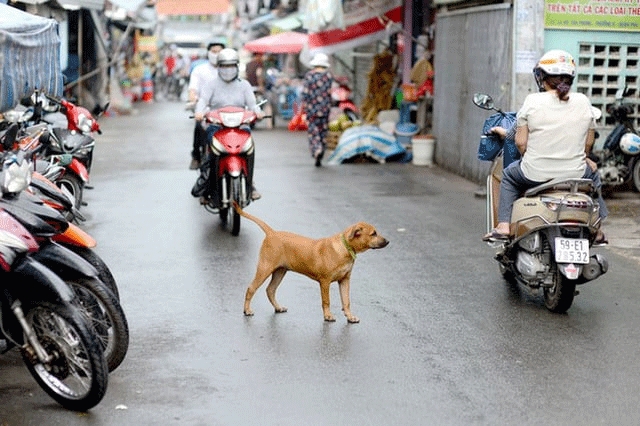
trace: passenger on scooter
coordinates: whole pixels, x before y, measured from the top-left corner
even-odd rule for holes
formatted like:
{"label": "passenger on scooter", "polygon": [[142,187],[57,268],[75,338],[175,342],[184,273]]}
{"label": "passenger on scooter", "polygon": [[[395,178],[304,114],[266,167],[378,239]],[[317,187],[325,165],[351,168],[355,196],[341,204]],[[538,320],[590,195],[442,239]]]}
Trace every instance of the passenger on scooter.
{"label": "passenger on scooter", "polygon": [[[239,70],[239,57],[237,52],[230,48],[225,48],[219,52],[217,57],[218,77],[203,83],[195,109],[195,119],[200,122],[203,120],[206,111],[221,108],[227,106],[234,106],[254,111],[259,119],[265,116],[257,104],[253,90],[248,81],[238,78]],[[206,183],[206,168],[207,158],[201,167],[201,174],[195,186]],[[252,170],[248,179],[252,189],[251,200],[262,198],[253,184]],[[207,142],[212,140],[213,135],[220,127],[216,125],[209,125],[206,131]],[[253,163],[254,152],[248,158],[249,164]],[[192,194],[198,193],[198,188],[194,187]],[[250,126],[246,125],[246,130],[250,131]]]}
{"label": "passenger on scooter", "polygon": [[[190,75],[188,90],[188,100],[187,109],[194,109],[202,88],[207,82],[217,77],[217,55],[221,50],[225,48],[225,44],[218,42],[211,42],[207,47],[207,61],[195,67]],[[201,152],[206,143],[206,133],[199,120],[195,124],[193,139],[193,145],[191,155],[192,158],[189,169],[195,170],[199,167],[201,160]]]}
{"label": "passenger on scooter", "polygon": [[[575,61],[569,53],[561,50],[551,50],[542,56],[533,71],[540,93],[529,94],[517,115],[516,144],[522,155],[522,159],[511,164],[503,170],[498,211],[498,225],[482,239],[486,241],[505,240],[510,238],[511,231],[510,224],[513,203],[528,189],[555,178],[587,178],[593,180],[598,193],[599,212],[602,220],[609,214],[600,192],[601,184],[599,176],[595,169],[587,163],[587,156],[594,143],[595,120],[589,99],[581,93],[569,93],[576,71]],[[600,229],[594,244],[602,245],[607,243],[604,233]]]}

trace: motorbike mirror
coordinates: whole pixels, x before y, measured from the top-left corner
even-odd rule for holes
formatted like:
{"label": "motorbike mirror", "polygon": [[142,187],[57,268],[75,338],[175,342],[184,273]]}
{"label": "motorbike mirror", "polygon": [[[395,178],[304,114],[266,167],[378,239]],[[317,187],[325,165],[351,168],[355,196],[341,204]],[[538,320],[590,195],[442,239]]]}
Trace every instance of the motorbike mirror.
{"label": "motorbike mirror", "polygon": [[473,96],[473,103],[477,106],[484,109],[489,110],[493,110],[494,108],[494,103],[492,98],[490,95],[481,93],[475,93]]}

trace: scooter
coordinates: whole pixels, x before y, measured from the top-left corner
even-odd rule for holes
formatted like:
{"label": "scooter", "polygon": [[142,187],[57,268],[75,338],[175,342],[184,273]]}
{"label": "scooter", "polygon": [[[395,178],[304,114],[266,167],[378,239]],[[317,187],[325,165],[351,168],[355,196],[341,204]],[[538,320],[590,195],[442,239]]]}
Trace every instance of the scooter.
{"label": "scooter", "polygon": [[341,77],[334,78],[334,85],[331,90],[331,97],[335,106],[336,106],[348,117],[350,121],[357,121],[359,118],[359,110],[352,99],[352,91],[349,86],[347,77]]}
{"label": "scooter", "polygon": [[633,121],[629,116],[633,111],[632,105],[624,103],[624,98],[630,93],[626,86],[617,91],[615,98],[616,102],[608,107],[607,111],[617,124],[613,130],[607,137],[601,150],[592,152],[589,157],[597,164],[599,173],[604,187],[613,188],[632,182],[635,191],[640,191],[640,137],[633,125]]}
{"label": "scooter", "polygon": [[38,244],[38,249],[31,254],[32,258],[44,265],[59,276],[78,296],[76,300],[81,312],[91,325],[91,329],[98,338],[110,372],[116,369],[123,361],[128,349],[129,335],[127,319],[117,298],[105,283],[100,280],[97,270],[93,265],[70,249],[54,241],[53,236],[63,234],[70,225],[58,211],[46,205],[37,197],[23,190],[18,184],[12,185],[13,181],[27,183],[30,171],[26,160],[19,158],[26,154],[19,151],[17,154],[5,153],[4,157],[11,156],[11,165],[8,170],[3,170],[0,203],[0,222],[17,221],[33,236]]}
{"label": "scooter", "polygon": [[192,195],[201,197],[201,202],[207,211],[218,214],[224,226],[229,226],[232,235],[237,236],[240,230],[241,216],[232,206],[235,201],[243,208],[249,205],[251,201],[254,155],[255,147],[251,132],[250,126],[258,120],[255,112],[237,107],[229,106],[207,112],[204,117],[204,122],[216,128],[212,138],[207,144],[201,168],[204,172],[192,190]]}
{"label": "scooter", "polygon": [[75,411],[85,411],[97,405],[105,395],[108,383],[108,372],[103,353],[90,327],[76,304],[77,298],[72,289],[59,277],[28,254],[39,250],[38,244],[28,231],[7,214],[0,222],[0,315],[0,353],[6,352],[14,347],[20,348],[26,367],[43,390],[64,407]]}
{"label": "scooter", "polygon": [[[528,190],[514,203],[511,221],[512,237],[508,240],[489,242],[497,251],[495,258],[498,262],[500,272],[507,282],[522,284],[533,293],[542,293],[546,308],[551,312],[564,313],[570,308],[577,293],[576,286],[594,280],[608,271],[608,261],[602,254],[592,254],[591,249],[600,226],[599,205],[595,200],[596,190],[591,179],[554,179]],[[487,181],[487,233],[497,225],[497,210],[500,183],[502,176],[502,151],[495,156]],[[493,99],[488,94],[475,94],[473,101],[481,109],[500,111],[494,107]]]}

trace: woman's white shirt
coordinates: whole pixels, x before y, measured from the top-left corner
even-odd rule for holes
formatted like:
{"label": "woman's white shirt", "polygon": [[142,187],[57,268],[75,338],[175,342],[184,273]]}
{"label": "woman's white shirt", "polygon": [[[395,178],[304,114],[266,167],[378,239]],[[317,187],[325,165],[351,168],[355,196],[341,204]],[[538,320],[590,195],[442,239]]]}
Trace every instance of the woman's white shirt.
{"label": "woman's white shirt", "polygon": [[586,164],[585,145],[588,131],[596,126],[589,99],[581,93],[570,92],[568,101],[560,101],[554,90],[540,93],[534,93],[527,96],[522,107],[517,115],[517,126],[528,126],[528,137],[526,149],[521,161],[521,168],[523,173],[528,179],[538,182],[542,182],[555,178],[580,178],[584,175]]}

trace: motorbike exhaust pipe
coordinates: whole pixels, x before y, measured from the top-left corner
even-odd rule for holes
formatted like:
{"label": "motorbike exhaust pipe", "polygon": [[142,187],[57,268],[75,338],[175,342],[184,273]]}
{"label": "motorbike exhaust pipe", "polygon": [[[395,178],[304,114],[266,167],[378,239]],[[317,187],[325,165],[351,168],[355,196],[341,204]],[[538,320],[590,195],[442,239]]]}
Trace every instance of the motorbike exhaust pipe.
{"label": "motorbike exhaust pipe", "polygon": [[588,264],[583,266],[582,276],[584,277],[586,281],[589,281],[599,277],[608,271],[608,261],[605,257],[600,254],[592,255]]}

